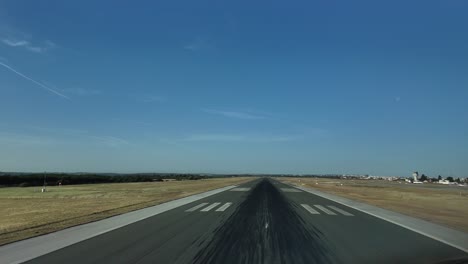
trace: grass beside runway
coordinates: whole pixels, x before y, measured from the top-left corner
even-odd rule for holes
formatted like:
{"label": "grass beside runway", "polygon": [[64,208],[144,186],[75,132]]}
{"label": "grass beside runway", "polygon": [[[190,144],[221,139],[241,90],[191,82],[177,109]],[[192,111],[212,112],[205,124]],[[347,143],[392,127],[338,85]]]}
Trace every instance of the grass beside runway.
{"label": "grass beside runway", "polygon": [[455,186],[446,186],[435,184],[409,184],[379,180],[362,180],[340,179],[312,178],[299,178],[278,178],[280,181],[303,187],[309,187],[358,201],[359,201],[404,214],[438,224],[444,225],[461,231],[468,232],[468,223],[466,220],[468,217],[468,188]]}
{"label": "grass beside runway", "polygon": [[252,180],[255,178],[222,178],[188,181],[137,183],[98,184],[47,187],[47,193],[40,193],[40,187],[12,188],[0,188],[0,245],[35,236],[60,230],[65,228],[98,220],[135,210],[155,205],[172,200],[231,185],[235,185]]}

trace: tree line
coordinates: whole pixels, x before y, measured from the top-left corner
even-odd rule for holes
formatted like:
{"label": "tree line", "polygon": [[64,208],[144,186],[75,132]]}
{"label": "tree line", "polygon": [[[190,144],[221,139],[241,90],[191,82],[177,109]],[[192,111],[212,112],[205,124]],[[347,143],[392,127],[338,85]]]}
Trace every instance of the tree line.
{"label": "tree line", "polygon": [[63,185],[92,184],[105,183],[118,183],[141,182],[146,182],[163,181],[164,179],[185,180],[197,180],[206,178],[207,176],[192,174],[123,174],[113,175],[91,174],[77,174],[57,173],[53,173],[9,174],[3,173],[0,176],[0,187],[18,187],[41,186],[46,185],[48,186]]}

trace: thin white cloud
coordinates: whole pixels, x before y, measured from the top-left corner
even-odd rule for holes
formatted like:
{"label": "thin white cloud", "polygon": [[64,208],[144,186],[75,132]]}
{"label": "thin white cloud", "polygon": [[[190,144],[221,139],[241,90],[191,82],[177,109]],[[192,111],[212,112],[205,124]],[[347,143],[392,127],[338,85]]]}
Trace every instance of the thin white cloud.
{"label": "thin white cloud", "polygon": [[23,128],[21,129],[31,130],[36,132],[40,132],[50,134],[48,135],[55,134],[61,134],[75,137],[84,135],[89,134],[87,130],[69,128],[57,127],[46,127],[38,125],[26,125],[21,127]]}
{"label": "thin white cloud", "polygon": [[189,45],[185,45],[184,48],[186,50],[195,51],[199,49],[199,46],[195,44],[187,44]]}
{"label": "thin white cloud", "polygon": [[24,40],[18,41],[13,40],[9,39],[3,39],[2,42],[9,46],[14,47],[20,47],[30,45],[30,43],[29,42]]}
{"label": "thin white cloud", "polygon": [[188,141],[243,141],[246,139],[245,136],[237,135],[217,134],[197,134],[193,135],[190,135],[183,140]]}
{"label": "thin white cloud", "polygon": [[92,136],[90,137],[105,145],[112,147],[117,147],[125,145],[129,145],[129,142],[121,138],[110,136]]}
{"label": "thin white cloud", "polygon": [[49,40],[45,40],[44,42],[46,47],[50,49],[53,48],[54,48],[58,46],[53,42]]}
{"label": "thin white cloud", "polygon": [[166,98],[162,96],[148,95],[147,96],[143,96],[139,99],[143,102],[148,103],[158,103],[166,101]]}
{"label": "thin white cloud", "polygon": [[51,49],[56,47],[56,44],[49,40],[44,41],[44,44],[39,46],[40,45],[34,45],[28,41],[26,40],[18,40],[10,38],[5,38],[1,41],[6,45],[7,45],[11,47],[22,47],[32,52],[39,53],[43,53]]}
{"label": "thin white cloud", "polygon": [[16,128],[8,125],[4,125],[0,124],[0,128],[3,130],[10,130],[10,132],[0,132],[0,145],[18,145],[27,146],[46,145],[69,144],[90,144],[94,145],[99,144],[111,147],[118,147],[132,144],[126,140],[118,137],[112,136],[92,135],[87,130],[63,128],[59,127],[48,127],[32,125],[21,126]]}
{"label": "thin white cloud", "polygon": [[32,135],[13,133],[0,133],[0,144],[4,145],[27,146],[35,146],[56,145],[63,142],[60,141],[52,138],[47,137]]}
{"label": "thin white cloud", "polygon": [[87,89],[79,87],[74,87],[76,88],[72,88],[64,89],[64,92],[80,96],[87,96],[98,95],[102,93],[100,90],[94,89]]}
{"label": "thin white cloud", "polygon": [[202,142],[206,142],[210,141],[217,142],[285,142],[297,140],[298,138],[294,136],[280,136],[258,135],[253,135],[231,134],[193,134],[183,139],[183,141]]}
{"label": "thin white cloud", "polygon": [[46,90],[59,96],[66,99],[70,100],[71,99],[67,96],[45,85],[23,74],[14,69],[8,65],[2,62],[0,62],[0,66],[2,66],[16,74],[25,79],[30,81]]}
{"label": "thin white cloud", "polygon": [[197,51],[210,47],[210,45],[205,39],[201,37],[198,37],[189,43],[183,46],[183,49],[190,51]]}
{"label": "thin white cloud", "polygon": [[124,125],[132,124],[133,125],[153,126],[156,124],[148,122],[144,121],[140,121],[133,119],[128,119],[116,118],[112,118],[113,121],[116,121],[120,123],[124,123]]}
{"label": "thin white cloud", "polygon": [[33,52],[37,53],[41,53],[45,52],[45,49],[41,47],[35,46],[27,46],[26,49]]}
{"label": "thin white cloud", "polygon": [[226,111],[211,109],[203,109],[204,112],[211,114],[220,115],[225,117],[241,119],[246,119],[250,120],[255,119],[265,119],[266,117],[261,115],[257,115],[252,113],[247,112],[233,111]]}

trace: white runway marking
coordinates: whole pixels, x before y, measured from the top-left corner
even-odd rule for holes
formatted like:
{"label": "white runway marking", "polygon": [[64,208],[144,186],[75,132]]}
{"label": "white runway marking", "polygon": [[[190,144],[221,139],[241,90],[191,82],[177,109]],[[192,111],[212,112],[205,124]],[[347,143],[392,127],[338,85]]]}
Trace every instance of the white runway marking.
{"label": "white runway marking", "polygon": [[242,191],[240,192],[248,191],[251,189],[249,188],[234,188],[229,191]]}
{"label": "white runway marking", "polygon": [[201,210],[201,212],[207,212],[214,208],[220,204],[222,203],[218,202],[215,202],[217,203],[214,203]]}
{"label": "white runway marking", "polygon": [[332,201],[361,212],[367,214],[409,230],[463,251],[463,252],[468,253],[468,238],[465,232],[456,230],[439,225],[423,220],[401,214],[374,206],[364,203],[359,202],[313,189],[305,187],[297,187],[304,191]]}
{"label": "white runway marking", "polygon": [[284,192],[303,192],[299,190],[294,188],[279,188]]}
{"label": "white runway marking", "polygon": [[321,205],[314,205],[315,207],[329,215],[335,215],[337,214],[332,211],[328,209]]}
{"label": "white runway marking", "polygon": [[198,205],[186,210],[185,212],[192,212],[207,205],[209,203],[202,203]]}
{"label": "white runway marking", "polygon": [[302,204],[300,205],[310,213],[313,214],[320,214],[320,213],[308,205],[306,204]]}
{"label": "white runway marking", "polygon": [[352,216],[354,215],[341,209],[334,206],[330,206],[332,205],[328,206],[330,208],[346,216]]}
{"label": "white runway marking", "polygon": [[228,207],[232,205],[232,204],[233,203],[229,202],[227,203],[226,203],[217,209],[216,211],[225,211]]}

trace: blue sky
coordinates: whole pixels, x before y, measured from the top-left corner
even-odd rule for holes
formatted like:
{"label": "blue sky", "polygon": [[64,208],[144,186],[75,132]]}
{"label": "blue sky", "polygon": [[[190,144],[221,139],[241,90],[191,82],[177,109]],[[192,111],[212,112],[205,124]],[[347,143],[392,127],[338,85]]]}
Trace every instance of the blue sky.
{"label": "blue sky", "polygon": [[468,3],[463,1],[274,1],[116,1],[4,1],[0,2],[0,171],[189,172],[233,173],[356,173],[409,176],[413,170],[432,175],[468,177]]}

